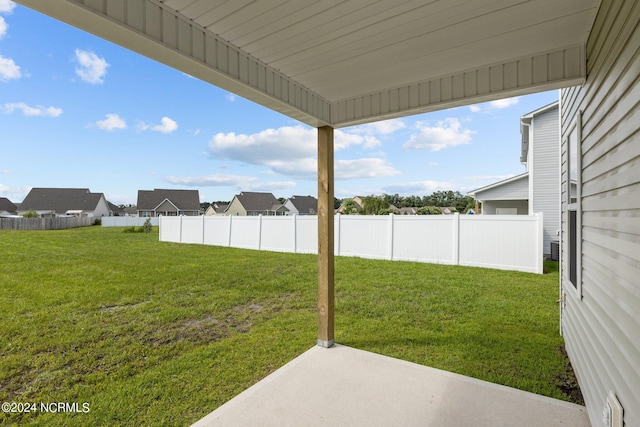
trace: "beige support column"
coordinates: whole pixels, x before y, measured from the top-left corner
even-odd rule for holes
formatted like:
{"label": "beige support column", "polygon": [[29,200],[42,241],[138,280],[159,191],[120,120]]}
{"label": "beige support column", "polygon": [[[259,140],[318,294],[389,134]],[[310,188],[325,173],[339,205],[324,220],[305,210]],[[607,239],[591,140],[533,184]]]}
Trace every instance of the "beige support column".
{"label": "beige support column", "polygon": [[318,345],[328,348],[334,345],[334,131],[332,127],[326,126],[318,128]]}

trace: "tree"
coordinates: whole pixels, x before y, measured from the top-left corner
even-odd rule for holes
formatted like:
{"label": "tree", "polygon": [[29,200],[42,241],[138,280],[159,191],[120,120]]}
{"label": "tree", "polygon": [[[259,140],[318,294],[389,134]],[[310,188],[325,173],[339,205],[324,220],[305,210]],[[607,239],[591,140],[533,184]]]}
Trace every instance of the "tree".
{"label": "tree", "polygon": [[342,214],[347,215],[354,214],[358,212],[358,205],[351,199],[347,199],[343,204]]}
{"label": "tree", "polygon": [[200,208],[202,212],[206,211],[209,207],[212,204],[208,202],[200,202]]}
{"label": "tree", "polygon": [[439,207],[433,206],[424,206],[419,208],[416,212],[417,215],[441,215],[442,213],[441,209]]}
{"label": "tree", "polygon": [[371,195],[373,196],[367,196],[363,198],[363,205],[362,209],[359,213],[366,215],[376,215],[380,210],[389,208],[389,203],[382,197],[378,197]]}
{"label": "tree", "polygon": [[147,218],[143,225],[143,229],[145,233],[146,234],[147,234],[151,231],[152,227],[151,221],[150,218]]}
{"label": "tree", "polygon": [[469,196],[465,196],[457,200],[453,206],[455,207],[458,212],[465,213],[470,209],[474,209],[475,207],[475,200],[473,197]]}
{"label": "tree", "polygon": [[23,214],[22,216],[25,218],[38,218],[38,215],[36,211],[32,209],[30,209],[30,210]]}

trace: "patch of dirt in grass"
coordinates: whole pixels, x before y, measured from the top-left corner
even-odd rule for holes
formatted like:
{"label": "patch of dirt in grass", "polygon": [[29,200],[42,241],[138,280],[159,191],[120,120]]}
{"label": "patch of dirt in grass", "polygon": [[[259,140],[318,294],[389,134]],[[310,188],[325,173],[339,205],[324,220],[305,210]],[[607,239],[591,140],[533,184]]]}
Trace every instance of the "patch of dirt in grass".
{"label": "patch of dirt in grass", "polygon": [[570,362],[568,355],[564,346],[558,347],[565,360],[564,372],[556,376],[556,387],[573,403],[581,405],[585,404],[576,376]]}

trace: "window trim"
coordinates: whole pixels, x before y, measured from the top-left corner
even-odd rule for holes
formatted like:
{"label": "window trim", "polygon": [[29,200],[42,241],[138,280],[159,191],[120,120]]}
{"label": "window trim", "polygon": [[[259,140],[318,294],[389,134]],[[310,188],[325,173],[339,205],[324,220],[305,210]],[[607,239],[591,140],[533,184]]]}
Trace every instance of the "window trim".
{"label": "window trim", "polygon": [[[574,294],[578,299],[582,299],[582,277],[581,273],[582,269],[582,196],[581,192],[582,182],[582,111],[579,111],[569,128],[565,140],[567,151],[567,169],[566,196],[564,201],[566,204],[566,209],[564,213],[566,214],[566,249],[565,257],[567,264],[566,280],[569,284],[568,288],[572,289]],[[575,201],[572,201],[571,192],[571,181],[572,167],[571,160],[572,150],[570,140],[574,130],[576,133],[576,160],[575,164],[576,174],[576,184]],[[575,212],[575,245],[571,243],[572,227],[571,212]],[[571,282],[572,270],[572,265],[575,267],[575,283]],[[575,265],[572,264],[572,249],[575,253]]]}

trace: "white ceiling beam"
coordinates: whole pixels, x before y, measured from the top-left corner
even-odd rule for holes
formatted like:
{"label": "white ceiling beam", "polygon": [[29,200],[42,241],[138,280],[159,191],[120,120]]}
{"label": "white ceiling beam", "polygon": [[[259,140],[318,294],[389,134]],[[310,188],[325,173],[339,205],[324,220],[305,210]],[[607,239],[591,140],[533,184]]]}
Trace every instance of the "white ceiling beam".
{"label": "white ceiling beam", "polygon": [[360,96],[352,97],[334,102],[332,106],[332,124],[337,128],[438,110],[538,92],[583,84],[586,76],[585,45],[581,45],[519,58],[515,60],[401,86]]}

